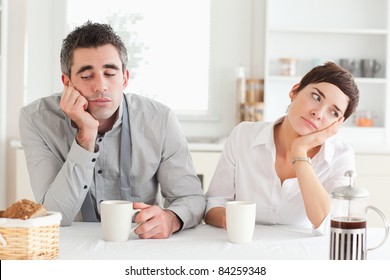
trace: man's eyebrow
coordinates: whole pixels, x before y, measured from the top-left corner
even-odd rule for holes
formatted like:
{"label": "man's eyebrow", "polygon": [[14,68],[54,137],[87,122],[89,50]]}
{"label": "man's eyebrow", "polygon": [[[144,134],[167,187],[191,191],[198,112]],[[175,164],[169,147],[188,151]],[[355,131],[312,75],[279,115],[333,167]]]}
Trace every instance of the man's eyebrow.
{"label": "man's eyebrow", "polygon": [[[90,65],[86,65],[81,67],[80,68],[77,72],[76,74],[79,74],[83,72],[88,70],[92,70],[93,68],[94,67]],[[103,64],[103,68],[107,69],[120,70],[120,68],[115,64],[105,64],[104,66]]]}
{"label": "man's eyebrow", "polygon": [[120,68],[115,64],[106,64],[102,67],[109,69],[120,70]]}
{"label": "man's eyebrow", "polygon": [[82,66],[77,72],[76,74],[79,74],[85,71],[93,69],[94,68],[90,65],[85,65],[87,66]]}
{"label": "man's eyebrow", "polygon": [[[314,87],[322,97],[322,98],[326,99],[326,97],[324,93],[320,90],[318,88]],[[334,104],[333,106],[334,106],[336,110],[343,114],[345,113],[338,107],[338,106]]]}

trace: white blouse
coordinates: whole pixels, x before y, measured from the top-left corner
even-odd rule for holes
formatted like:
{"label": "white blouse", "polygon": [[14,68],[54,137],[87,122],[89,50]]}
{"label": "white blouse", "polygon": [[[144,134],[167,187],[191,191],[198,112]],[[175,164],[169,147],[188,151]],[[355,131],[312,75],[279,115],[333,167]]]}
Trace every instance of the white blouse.
{"label": "white blouse", "polygon": [[[242,122],[234,128],[226,143],[209,188],[206,194],[207,200],[206,214],[212,208],[218,206],[225,206],[226,201],[235,200],[247,200],[256,202],[256,222],[263,224],[282,224],[308,228],[313,227],[306,214],[297,178],[286,179],[282,184],[275,170],[275,163],[276,153],[273,129],[276,124],[282,122],[283,117],[274,123],[268,122]],[[345,176],[346,171],[355,169],[355,157],[352,149],[338,140],[335,135],[327,140],[316,155],[312,159],[312,167],[329,195],[337,187],[349,185],[349,178]],[[327,234],[329,230],[329,215],[313,233],[318,234]]]}

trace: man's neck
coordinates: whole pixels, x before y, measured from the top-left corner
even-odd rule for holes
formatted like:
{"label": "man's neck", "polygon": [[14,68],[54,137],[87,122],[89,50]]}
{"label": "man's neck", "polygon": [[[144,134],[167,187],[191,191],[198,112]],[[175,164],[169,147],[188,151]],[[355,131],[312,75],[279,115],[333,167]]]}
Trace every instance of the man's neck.
{"label": "man's neck", "polygon": [[105,120],[103,120],[99,121],[99,125],[98,132],[99,135],[103,135],[107,132],[112,129],[115,122],[116,122],[119,109],[111,116],[111,117]]}

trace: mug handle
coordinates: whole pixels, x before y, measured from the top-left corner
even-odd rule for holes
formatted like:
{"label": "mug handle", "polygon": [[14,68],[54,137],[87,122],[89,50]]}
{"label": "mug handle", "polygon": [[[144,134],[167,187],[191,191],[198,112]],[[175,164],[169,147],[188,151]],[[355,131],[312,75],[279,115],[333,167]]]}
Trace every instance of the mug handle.
{"label": "mug handle", "polygon": [[[133,228],[131,228],[132,233],[141,223],[137,223]],[[134,215],[142,210],[140,209],[135,209],[133,215],[132,219],[134,216],[136,216]]]}
{"label": "mug handle", "polygon": [[383,245],[387,239],[389,234],[389,223],[386,217],[383,213],[382,211],[381,211],[377,208],[373,206],[367,206],[366,208],[366,212],[367,214],[370,209],[378,213],[382,219],[384,224],[385,229],[385,233],[384,237],[380,243],[376,246],[372,248],[368,248],[367,251],[376,249]]}

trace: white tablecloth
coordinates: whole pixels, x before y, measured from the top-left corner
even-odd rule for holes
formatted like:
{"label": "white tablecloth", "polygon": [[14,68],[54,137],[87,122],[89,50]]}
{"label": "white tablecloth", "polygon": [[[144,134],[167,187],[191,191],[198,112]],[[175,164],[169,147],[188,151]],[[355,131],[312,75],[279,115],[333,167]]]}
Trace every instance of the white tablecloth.
{"label": "white tablecloth", "polygon": [[[248,244],[235,244],[228,242],[226,230],[202,224],[193,229],[189,229],[176,233],[169,238],[156,240],[152,239],[140,239],[135,235],[131,235],[127,242],[107,242],[103,240],[100,223],[73,223],[72,227],[61,227],[60,232],[60,248],[59,259],[77,259],[81,260],[96,259],[100,260],[107,259],[165,260],[169,259],[173,260],[238,259],[252,260],[256,259],[273,260],[287,260],[291,259],[298,260],[329,260],[329,236],[313,236],[310,230],[295,229],[289,227],[256,225],[253,241]],[[368,259],[381,259],[390,260],[390,239],[379,249],[368,252]],[[367,233],[369,248],[376,245],[383,239],[384,229],[369,228]]]}

